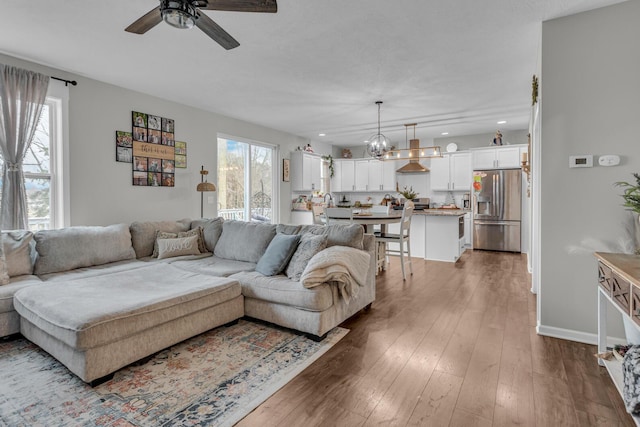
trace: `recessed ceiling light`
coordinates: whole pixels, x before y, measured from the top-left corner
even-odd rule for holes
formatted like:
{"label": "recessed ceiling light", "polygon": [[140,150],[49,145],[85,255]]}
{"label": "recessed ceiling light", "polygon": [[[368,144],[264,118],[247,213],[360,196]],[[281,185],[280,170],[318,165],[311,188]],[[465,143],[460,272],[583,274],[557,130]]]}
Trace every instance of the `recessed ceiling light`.
{"label": "recessed ceiling light", "polygon": [[444,135],[442,136],[447,135],[450,133],[448,132],[442,132],[441,135]]}
{"label": "recessed ceiling light", "polygon": [[505,120],[500,120],[502,121],[498,121],[497,124],[505,124],[508,122]]}
{"label": "recessed ceiling light", "polygon": [[365,140],[362,142],[367,143],[369,142],[369,140]]}
{"label": "recessed ceiling light", "polygon": [[323,137],[327,135],[324,133],[319,133],[318,136]]}

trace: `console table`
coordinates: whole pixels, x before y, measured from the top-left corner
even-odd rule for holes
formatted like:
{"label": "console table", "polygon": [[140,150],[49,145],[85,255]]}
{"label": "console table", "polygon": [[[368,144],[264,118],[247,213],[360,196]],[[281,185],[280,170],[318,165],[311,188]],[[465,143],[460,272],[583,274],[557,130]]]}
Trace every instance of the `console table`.
{"label": "console table", "polygon": [[[636,327],[640,328],[640,256],[633,255],[595,252],[595,256],[598,260],[598,353],[607,352],[607,308],[613,306],[624,316],[632,321]],[[609,360],[598,359],[600,365],[605,366],[618,390],[622,396],[624,383],[621,363],[616,358]],[[640,416],[633,416],[636,425],[640,426]]]}

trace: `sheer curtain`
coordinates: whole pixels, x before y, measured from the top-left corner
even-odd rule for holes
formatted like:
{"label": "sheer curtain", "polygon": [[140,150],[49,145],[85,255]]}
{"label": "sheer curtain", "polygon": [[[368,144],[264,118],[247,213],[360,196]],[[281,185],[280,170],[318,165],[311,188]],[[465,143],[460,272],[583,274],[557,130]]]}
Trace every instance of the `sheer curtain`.
{"label": "sheer curtain", "polygon": [[22,165],[25,154],[30,145],[39,120],[47,92],[49,77],[41,74],[6,65],[0,64],[0,153],[4,161],[2,171],[2,202],[0,212],[0,228],[5,229],[26,229],[28,225],[28,216],[23,172]]}

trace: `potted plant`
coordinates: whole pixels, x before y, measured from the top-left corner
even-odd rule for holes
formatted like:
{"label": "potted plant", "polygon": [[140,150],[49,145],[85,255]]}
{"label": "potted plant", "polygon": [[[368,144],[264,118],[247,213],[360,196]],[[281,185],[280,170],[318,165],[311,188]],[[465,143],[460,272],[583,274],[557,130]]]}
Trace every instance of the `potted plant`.
{"label": "potted plant", "polygon": [[[636,181],[635,184],[622,181],[614,183],[616,186],[624,188],[624,192],[622,196],[624,200],[624,206],[630,209],[637,215],[638,222],[635,225],[637,231],[640,226],[640,173],[634,173],[633,175]],[[640,255],[640,248],[637,248],[635,253]],[[636,230],[636,239],[637,239],[638,234]],[[638,241],[636,241],[636,248]]]}
{"label": "potted plant", "polygon": [[406,200],[413,200],[417,197],[418,193],[413,190],[412,186],[407,189],[407,186],[404,186],[402,191],[398,190],[398,193],[402,195]]}
{"label": "potted plant", "polygon": [[615,185],[621,187],[625,188],[624,192],[622,196],[625,202],[624,206],[629,208],[636,213],[640,214],[640,173],[634,173],[633,176],[635,177],[636,181],[635,185],[630,183],[621,181],[615,183]]}

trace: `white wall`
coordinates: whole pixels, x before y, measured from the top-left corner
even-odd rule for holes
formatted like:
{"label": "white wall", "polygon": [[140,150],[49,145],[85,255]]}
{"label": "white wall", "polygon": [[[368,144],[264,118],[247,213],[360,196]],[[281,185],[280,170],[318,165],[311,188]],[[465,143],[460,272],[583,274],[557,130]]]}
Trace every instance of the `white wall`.
{"label": "white wall", "polygon": [[[311,142],[317,152],[330,153],[331,147],[283,132],[190,107],[157,97],[136,92],[0,54],[0,62],[64,78],[78,80],[78,85],[70,88],[69,116],[70,198],[70,225],[101,225],[138,220],[157,220],[200,216],[200,195],[194,190],[200,179],[199,171],[202,164],[211,173],[210,180],[216,182],[217,156],[217,134],[221,133],[279,145],[278,178],[280,185],[280,222],[289,222],[291,196],[290,183],[282,182],[282,158],[289,158],[290,151]],[[176,169],[175,188],[158,187],[132,187],[131,164],[115,162],[114,134],[116,130],[131,130],[131,110],[153,114],[174,119],[176,140],[187,142],[187,169]],[[207,205],[205,196],[204,216],[215,216],[217,203]]]}
{"label": "white wall", "polygon": [[[597,281],[597,264],[592,255],[592,251],[620,251],[619,241],[626,237],[624,223],[629,216],[622,206],[621,190],[612,186],[615,181],[632,179],[631,173],[640,171],[640,78],[640,56],[637,49],[640,36],[640,1],[630,1],[612,6],[543,23],[542,56],[541,207],[541,281],[539,330],[543,333],[570,336],[575,335],[576,339],[588,340],[596,333],[597,313],[596,291]],[[621,166],[568,169],[569,155],[594,154],[596,164],[598,155],[617,154],[622,156]],[[621,337],[622,333],[618,327],[612,335]]]}

